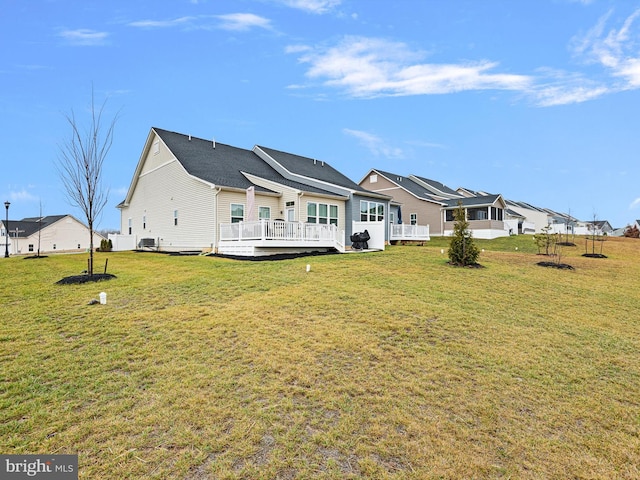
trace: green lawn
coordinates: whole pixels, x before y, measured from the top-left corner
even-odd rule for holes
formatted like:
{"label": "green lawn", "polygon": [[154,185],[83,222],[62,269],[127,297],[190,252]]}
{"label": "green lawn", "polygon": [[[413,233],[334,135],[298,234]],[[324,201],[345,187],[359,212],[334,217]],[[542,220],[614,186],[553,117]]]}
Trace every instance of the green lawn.
{"label": "green lawn", "polygon": [[[576,267],[572,272],[541,267],[530,235],[492,241],[480,241],[482,269],[460,269],[446,265],[446,239],[435,239],[423,246],[393,246],[380,253],[335,255],[273,262],[235,261],[209,257],[179,257],[146,253],[97,253],[96,266],[109,259],[109,271],[118,278],[104,283],[67,286],[54,284],[62,277],[79,273],[87,263],[85,255],[59,255],[37,260],[0,259],[2,318],[0,328],[0,453],[78,453],[81,479],[389,478],[406,479],[452,478],[640,478],[640,240],[611,238],[602,246],[606,259],[583,258],[584,243],[563,249],[563,261]],[[108,305],[86,305],[103,290],[108,294]]]}

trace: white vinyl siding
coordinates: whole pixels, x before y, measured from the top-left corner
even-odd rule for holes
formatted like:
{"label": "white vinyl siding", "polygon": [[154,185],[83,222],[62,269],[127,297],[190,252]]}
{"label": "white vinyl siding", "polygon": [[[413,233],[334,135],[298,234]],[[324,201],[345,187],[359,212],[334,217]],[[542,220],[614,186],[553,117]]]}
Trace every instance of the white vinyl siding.
{"label": "white vinyl siding", "polygon": [[[167,162],[163,157],[165,152],[162,147],[158,155],[148,154],[147,163],[151,163],[160,158],[164,162],[155,169],[144,168],[139,178],[129,206],[122,211],[122,218],[141,219],[144,215],[147,225],[143,231],[141,223],[133,222],[132,233],[138,241],[142,238],[152,238],[159,242],[160,247],[170,250],[181,249],[198,249],[211,247],[216,239],[214,192],[211,186],[188,175],[180,164],[175,160]],[[177,210],[178,217],[174,216]]]}

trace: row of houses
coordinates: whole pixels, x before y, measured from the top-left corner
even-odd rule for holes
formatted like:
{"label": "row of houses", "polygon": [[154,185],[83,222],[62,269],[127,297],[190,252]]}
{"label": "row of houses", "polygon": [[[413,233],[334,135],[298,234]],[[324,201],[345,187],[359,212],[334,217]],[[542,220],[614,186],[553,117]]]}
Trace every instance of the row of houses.
{"label": "row of houses", "polygon": [[[258,145],[248,150],[157,128],[151,128],[139,159],[125,199],[118,206],[121,219],[120,234],[110,236],[115,250],[148,249],[167,251],[205,251],[227,255],[254,256],[336,250],[342,253],[352,248],[351,236],[366,230],[369,234],[368,248],[382,250],[387,244],[402,241],[427,241],[432,236],[450,235],[453,230],[455,209],[462,204],[474,237],[490,239],[505,236],[539,232],[549,224],[556,232],[587,233],[587,229],[611,227],[579,222],[570,216],[507,199],[500,195],[463,188],[453,189],[437,181],[416,175],[405,176],[373,168],[357,184],[324,161],[297,155]],[[14,253],[32,252],[35,244],[27,233],[38,227],[56,225],[62,218],[45,217],[46,221],[25,218],[16,225]],[[45,239],[40,251],[79,250],[86,248],[83,235],[67,235],[64,242]],[[66,226],[80,223],[71,216],[64,216]],[[26,235],[18,248],[20,229]],[[99,244],[100,236],[93,243]]]}

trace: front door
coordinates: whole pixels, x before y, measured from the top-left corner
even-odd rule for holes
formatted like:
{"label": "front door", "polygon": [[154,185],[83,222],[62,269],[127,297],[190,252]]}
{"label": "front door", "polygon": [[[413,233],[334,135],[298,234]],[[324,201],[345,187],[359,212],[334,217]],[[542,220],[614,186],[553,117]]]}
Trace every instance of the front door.
{"label": "front door", "polygon": [[288,208],[286,211],[286,221],[289,222],[294,222],[295,220],[295,210],[292,208]]}

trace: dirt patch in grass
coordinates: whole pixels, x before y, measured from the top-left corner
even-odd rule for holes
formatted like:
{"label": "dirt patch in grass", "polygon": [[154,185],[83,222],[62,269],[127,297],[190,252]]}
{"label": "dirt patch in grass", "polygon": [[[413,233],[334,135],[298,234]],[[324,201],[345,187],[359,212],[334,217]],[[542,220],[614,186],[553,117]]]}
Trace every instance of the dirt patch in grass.
{"label": "dirt patch in grass", "polygon": [[82,284],[92,282],[96,282],[109,280],[117,277],[111,274],[95,274],[91,275],[84,274],[78,275],[65,277],[55,283],[61,285],[78,284]]}

